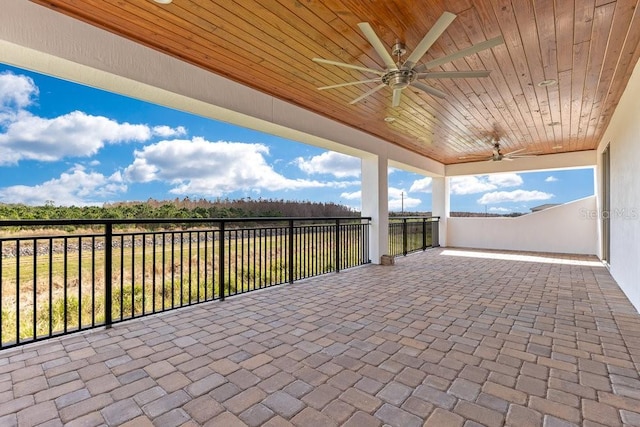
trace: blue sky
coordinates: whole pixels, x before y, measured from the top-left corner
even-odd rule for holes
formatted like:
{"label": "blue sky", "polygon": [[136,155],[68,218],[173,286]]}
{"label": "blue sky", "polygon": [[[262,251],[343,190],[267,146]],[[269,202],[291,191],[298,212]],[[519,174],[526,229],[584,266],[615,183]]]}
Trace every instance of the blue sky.
{"label": "blue sky", "polygon": [[[75,205],[100,205],[106,202],[180,198],[233,199],[246,197],[333,202],[360,209],[360,160],[312,146],[166,108],[0,64],[0,203]],[[491,212],[495,213],[528,212],[530,207],[545,203],[563,203],[593,194],[593,173],[590,169],[452,178],[451,211]],[[393,211],[431,211],[431,191],[430,178],[397,169],[389,169],[389,208]]]}

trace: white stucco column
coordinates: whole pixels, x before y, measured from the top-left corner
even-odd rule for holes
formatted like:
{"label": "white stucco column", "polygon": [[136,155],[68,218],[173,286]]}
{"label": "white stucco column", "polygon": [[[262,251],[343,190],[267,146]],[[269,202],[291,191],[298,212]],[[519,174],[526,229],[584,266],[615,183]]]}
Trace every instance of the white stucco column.
{"label": "white stucco column", "polygon": [[439,244],[444,247],[447,246],[447,220],[450,215],[450,177],[439,177],[432,179],[432,216],[440,216],[439,231]]}
{"label": "white stucco column", "polygon": [[383,155],[370,155],[362,158],[361,171],[362,216],[371,217],[370,236],[370,258],[372,263],[379,264],[381,255],[388,254],[388,158]]}

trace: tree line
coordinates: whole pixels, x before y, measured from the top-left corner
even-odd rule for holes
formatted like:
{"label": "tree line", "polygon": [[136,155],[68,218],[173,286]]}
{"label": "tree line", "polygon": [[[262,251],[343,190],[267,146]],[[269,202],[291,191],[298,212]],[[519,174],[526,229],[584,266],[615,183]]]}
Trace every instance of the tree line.
{"label": "tree line", "polygon": [[145,202],[131,201],[107,203],[101,206],[57,206],[51,201],[39,206],[31,206],[23,204],[8,204],[0,203],[0,219],[149,219],[172,218],[230,218],[265,217],[330,217],[359,216],[361,213],[346,206],[330,202],[294,201],[280,199],[244,198],[235,200],[225,199],[210,200],[202,199],[191,199],[186,197],[172,200],[161,200],[149,199]]}

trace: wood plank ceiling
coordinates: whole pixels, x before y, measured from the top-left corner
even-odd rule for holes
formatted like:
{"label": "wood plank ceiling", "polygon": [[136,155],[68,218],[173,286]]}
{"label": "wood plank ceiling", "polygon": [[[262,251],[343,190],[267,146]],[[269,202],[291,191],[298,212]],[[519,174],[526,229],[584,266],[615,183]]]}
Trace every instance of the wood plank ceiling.
{"label": "wood plank ceiling", "polygon": [[[446,164],[471,161],[474,155],[491,155],[490,139],[499,136],[503,152],[519,150],[544,154],[596,149],[640,54],[640,0],[430,0],[176,0],[165,6],[149,0],[32,0],[38,3],[105,29],[379,137]],[[504,37],[504,44],[444,64],[428,71],[491,70],[489,77],[461,79],[430,79],[425,83],[448,94],[444,100],[412,87],[405,88],[399,107],[391,108],[392,90],[387,86],[356,104],[349,103],[380,83],[355,85],[320,91],[317,87],[377,77],[362,71],[313,62],[316,57],[383,70],[385,64],[356,25],[368,21],[389,51],[397,40],[405,43],[409,55],[445,10],[458,16],[418,63],[431,61],[500,35]],[[544,87],[537,84],[550,78],[558,84]]]}

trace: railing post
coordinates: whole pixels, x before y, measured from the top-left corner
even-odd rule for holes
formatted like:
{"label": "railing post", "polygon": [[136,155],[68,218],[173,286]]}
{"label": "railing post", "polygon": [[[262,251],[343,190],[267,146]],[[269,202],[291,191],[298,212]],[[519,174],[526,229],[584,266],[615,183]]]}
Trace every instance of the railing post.
{"label": "railing post", "polygon": [[224,243],[225,235],[225,222],[221,220],[219,230],[219,290],[220,300],[224,301],[225,297],[224,274],[225,273],[224,264],[225,260],[224,251],[225,241]]}
{"label": "railing post", "polygon": [[112,254],[112,247],[113,227],[112,223],[108,222],[105,225],[105,324],[107,328],[110,328],[112,324],[112,261],[113,263]]}
{"label": "railing post", "polygon": [[408,252],[407,249],[408,240],[407,225],[407,219],[403,217],[402,227],[402,231],[403,251],[403,255],[406,256]]}
{"label": "railing post", "polygon": [[336,272],[340,272],[340,261],[341,257],[340,244],[340,220],[336,218],[336,231],[335,233],[336,251],[335,250],[336,257],[335,261],[336,265]]}
{"label": "railing post", "polygon": [[434,217],[431,224],[432,228],[432,247],[439,247],[439,217]]}
{"label": "railing post", "polygon": [[422,218],[422,247],[423,251],[425,251],[427,246],[426,243],[427,243],[426,234],[426,228],[427,218]]}
{"label": "railing post", "polygon": [[289,282],[291,285],[294,281],[294,221],[290,219],[289,224],[289,247],[288,260],[289,266],[288,270],[289,278]]}

